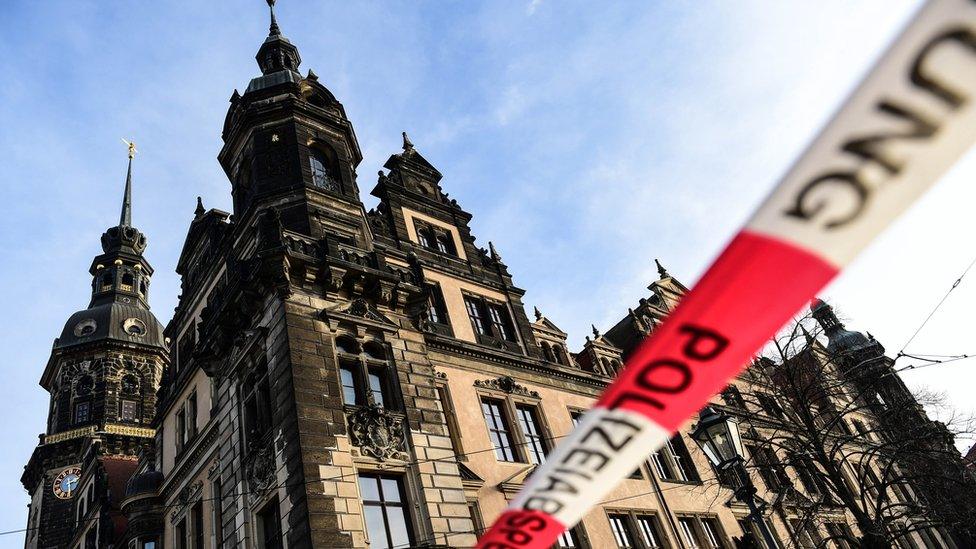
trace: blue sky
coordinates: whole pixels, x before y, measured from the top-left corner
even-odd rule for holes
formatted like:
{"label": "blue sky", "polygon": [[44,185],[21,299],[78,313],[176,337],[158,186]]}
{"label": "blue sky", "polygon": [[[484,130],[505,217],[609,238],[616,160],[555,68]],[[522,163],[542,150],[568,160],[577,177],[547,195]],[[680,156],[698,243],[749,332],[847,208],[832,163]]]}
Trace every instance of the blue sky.
{"label": "blue sky", "polygon": [[[575,351],[592,323],[606,329],[646,292],[645,286],[656,277],[652,258],[659,257],[674,275],[690,284],[845,97],[919,3],[907,0],[848,2],[556,2],[551,0],[403,2],[398,3],[280,0],[277,11],[283,32],[301,49],[303,72],[311,67],[345,106],[364,151],[358,185],[367,192],[405,129],[421,152],[445,175],[442,186],[474,216],[473,231],[482,247],[492,239],[532,304],[570,333]],[[87,305],[90,281],[86,271],[103,230],[116,222],[126,163],[122,136],[136,140],[141,153],[135,164],[134,223],[149,236],[148,258],[156,269],[150,302],[162,322],[170,318],[180,286],[173,270],[198,194],[207,206],[230,210],[230,187],[215,159],[229,96],[259,73],[253,57],[267,31],[267,8],[261,0],[225,0],[220,2],[8,1],[0,5],[0,200],[0,285],[5,312],[0,318],[4,381],[0,386],[5,449],[0,455],[0,531],[24,527],[26,500],[18,478],[47,416],[47,395],[37,384],[53,342],[70,313]],[[976,158],[972,154],[825,292],[854,328],[869,330],[895,353],[976,253],[976,221],[971,214]],[[969,311],[976,297],[967,278],[910,349],[937,354],[976,353]],[[906,375],[909,384],[941,391],[960,409],[971,407],[972,365],[964,361]],[[1,547],[22,545],[16,534],[0,538]]]}

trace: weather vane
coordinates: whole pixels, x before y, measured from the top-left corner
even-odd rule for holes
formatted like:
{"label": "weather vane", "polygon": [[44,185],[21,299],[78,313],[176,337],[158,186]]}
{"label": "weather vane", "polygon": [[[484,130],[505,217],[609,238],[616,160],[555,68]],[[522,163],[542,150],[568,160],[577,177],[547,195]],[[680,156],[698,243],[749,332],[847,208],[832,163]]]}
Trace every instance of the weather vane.
{"label": "weather vane", "polygon": [[[136,148],[136,144],[125,139],[125,138],[121,138],[122,142],[128,146],[128,158],[132,160],[137,152]],[[268,1],[273,2],[273,0]]]}

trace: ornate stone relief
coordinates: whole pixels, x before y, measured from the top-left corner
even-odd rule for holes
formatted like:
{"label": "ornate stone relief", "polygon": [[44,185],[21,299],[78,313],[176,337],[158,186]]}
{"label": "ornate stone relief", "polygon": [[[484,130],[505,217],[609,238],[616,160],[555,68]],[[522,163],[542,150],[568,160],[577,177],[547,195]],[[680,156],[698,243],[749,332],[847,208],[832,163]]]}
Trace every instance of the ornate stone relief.
{"label": "ornate stone relief", "polygon": [[534,397],[539,398],[539,392],[530,390],[519,384],[511,376],[502,376],[498,378],[483,380],[478,380],[474,382],[474,386],[482,388],[502,391],[506,393]]}
{"label": "ornate stone relief", "polygon": [[381,461],[389,459],[403,460],[407,458],[406,454],[402,451],[404,447],[404,432],[402,418],[391,413],[383,407],[373,404],[359,408],[348,417],[350,438],[353,445],[359,447],[362,454],[373,457]]}
{"label": "ornate stone relief", "polygon": [[199,497],[202,493],[203,485],[203,481],[200,480],[183,488],[179,493],[176,500],[176,507],[171,514],[171,522],[176,522],[185,512],[187,507]]}
{"label": "ornate stone relief", "polygon": [[246,473],[251,492],[252,497],[259,500],[275,483],[276,478],[275,474],[276,468],[275,458],[273,446],[270,444],[254,452],[246,468]]}

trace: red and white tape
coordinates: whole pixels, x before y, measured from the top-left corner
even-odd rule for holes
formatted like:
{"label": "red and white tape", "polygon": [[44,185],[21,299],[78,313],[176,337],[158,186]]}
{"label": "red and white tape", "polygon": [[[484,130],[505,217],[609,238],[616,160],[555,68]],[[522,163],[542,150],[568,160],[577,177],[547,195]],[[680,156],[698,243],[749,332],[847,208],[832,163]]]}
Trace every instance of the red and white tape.
{"label": "red and white tape", "polygon": [[976,0],[931,0],[916,15],[863,82],[674,311],[639,347],[617,378],[569,436],[557,446],[479,542],[478,549],[540,549],[550,547],[564,530],[575,525],[588,511],[654,451],[664,446],[673,433],[748,364],[753,356],[774,333],[962,155],[976,140]]}

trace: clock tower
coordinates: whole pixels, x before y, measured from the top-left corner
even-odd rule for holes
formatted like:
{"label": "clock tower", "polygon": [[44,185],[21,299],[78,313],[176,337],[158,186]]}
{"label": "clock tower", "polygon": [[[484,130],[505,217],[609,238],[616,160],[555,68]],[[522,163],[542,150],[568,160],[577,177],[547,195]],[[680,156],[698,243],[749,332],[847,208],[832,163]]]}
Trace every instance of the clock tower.
{"label": "clock tower", "polygon": [[29,548],[64,547],[81,530],[98,540],[97,546],[106,546],[113,531],[112,486],[124,485],[135,468],[140,451],[152,449],[154,432],[150,427],[154,414],[156,394],[168,355],[162,326],[149,309],[148,295],[153,269],[143,256],[148,239],[131,223],[132,161],[136,148],[130,143],[128,169],[119,224],[106,230],[101,239],[102,253],[94,258],[89,271],[92,277],[92,296],[88,307],[70,316],[55,343],[39,384],[51,394],[46,428],[24,471],[21,481],[31,496],[25,546]]}

